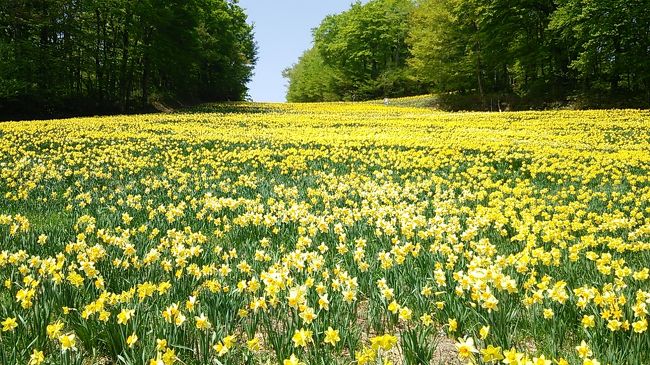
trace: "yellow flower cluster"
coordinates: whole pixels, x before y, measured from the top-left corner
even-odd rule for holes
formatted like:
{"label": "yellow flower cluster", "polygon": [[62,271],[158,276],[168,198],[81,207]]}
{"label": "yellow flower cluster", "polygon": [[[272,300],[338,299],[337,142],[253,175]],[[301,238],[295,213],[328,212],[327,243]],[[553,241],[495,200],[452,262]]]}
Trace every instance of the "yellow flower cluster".
{"label": "yellow flower cluster", "polygon": [[636,110],[497,113],[448,113],[378,104],[242,104],[217,104],[185,113],[0,123],[0,282],[5,286],[0,296],[0,358],[7,363],[87,363],[97,356],[134,364],[274,363],[443,363],[445,347],[465,362],[492,364],[641,364],[650,362],[648,327],[650,293],[650,113]]}

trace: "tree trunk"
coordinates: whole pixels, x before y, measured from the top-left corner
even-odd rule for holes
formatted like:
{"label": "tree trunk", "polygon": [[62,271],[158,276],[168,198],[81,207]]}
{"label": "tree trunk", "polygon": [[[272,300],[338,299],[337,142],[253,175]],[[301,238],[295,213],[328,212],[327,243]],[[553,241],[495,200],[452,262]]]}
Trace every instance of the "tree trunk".
{"label": "tree trunk", "polygon": [[143,48],[143,62],[142,60],[143,71],[141,83],[142,95],[142,102],[141,100],[143,106],[147,104],[149,96],[150,58],[150,30],[146,30],[145,34]]}
{"label": "tree trunk", "polygon": [[620,41],[619,37],[614,37],[614,58],[612,68],[612,73],[610,76],[610,91],[613,95],[617,94],[619,90],[619,86],[621,78],[620,71],[620,60],[621,48]]}
{"label": "tree trunk", "polygon": [[120,101],[122,110],[124,111],[128,102],[127,97],[127,88],[129,84],[127,77],[127,68],[129,56],[129,44],[128,23],[125,22],[124,29],[122,35],[122,54],[120,70]]}
{"label": "tree trunk", "polygon": [[103,99],[102,90],[103,87],[102,82],[103,75],[102,74],[100,59],[101,37],[101,17],[99,9],[95,9],[96,25],[96,31],[95,54],[95,70],[96,84],[97,100],[101,101]]}
{"label": "tree trunk", "polygon": [[49,70],[46,68],[51,66],[49,63],[48,47],[49,39],[49,30],[46,24],[50,19],[46,19],[47,15],[44,10],[43,18],[42,20],[44,24],[42,25],[40,30],[39,51],[38,73],[37,82],[37,86],[40,92],[45,92],[48,88],[48,74]]}
{"label": "tree trunk", "polygon": [[483,85],[481,73],[482,73],[481,56],[480,58],[481,52],[480,41],[477,40],[476,47],[477,52],[476,59],[476,74],[478,85],[479,92],[481,100],[482,105],[485,109],[485,104],[486,104]]}

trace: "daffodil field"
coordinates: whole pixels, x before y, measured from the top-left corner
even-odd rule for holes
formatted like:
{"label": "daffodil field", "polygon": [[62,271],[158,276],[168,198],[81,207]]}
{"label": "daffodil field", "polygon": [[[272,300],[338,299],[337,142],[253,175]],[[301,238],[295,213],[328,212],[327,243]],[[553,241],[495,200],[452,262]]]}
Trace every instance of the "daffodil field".
{"label": "daffodil field", "polygon": [[650,112],[633,110],[494,113],[449,113],[372,104],[243,104],[210,105],[183,113],[1,123],[0,132],[0,364],[434,364],[650,364],[650,337],[647,330],[650,294]]}

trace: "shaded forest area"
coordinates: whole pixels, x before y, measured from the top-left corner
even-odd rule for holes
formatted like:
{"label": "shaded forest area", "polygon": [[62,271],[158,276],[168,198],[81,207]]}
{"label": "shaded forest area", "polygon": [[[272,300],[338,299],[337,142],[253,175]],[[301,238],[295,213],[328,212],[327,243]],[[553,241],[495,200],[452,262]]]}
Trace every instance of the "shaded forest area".
{"label": "shaded forest area", "polygon": [[256,50],[252,27],[246,23],[246,15],[236,1],[214,0],[3,0],[0,4],[0,119],[31,118],[140,111],[159,101],[188,102],[230,100],[242,100],[247,94],[246,84],[250,79],[256,59]]}
{"label": "shaded forest area", "polygon": [[346,12],[329,16],[313,31],[314,45],[304,53],[297,63],[283,72],[289,82],[287,95],[288,101],[317,101],[362,100],[433,93],[450,109],[543,108],[570,104],[580,107],[650,107],[650,0],[372,0],[364,4],[357,2]]}

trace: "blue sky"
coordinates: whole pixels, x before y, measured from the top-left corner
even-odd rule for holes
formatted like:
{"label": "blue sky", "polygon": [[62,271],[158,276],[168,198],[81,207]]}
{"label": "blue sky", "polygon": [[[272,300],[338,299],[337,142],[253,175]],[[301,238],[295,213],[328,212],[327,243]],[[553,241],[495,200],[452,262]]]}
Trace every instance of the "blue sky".
{"label": "blue sky", "polygon": [[249,23],[255,24],[255,36],[258,46],[258,62],[254,70],[255,74],[249,86],[249,93],[254,101],[262,101],[285,102],[286,81],[281,74],[282,70],[296,62],[304,50],[311,46],[312,38],[311,30],[319,25],[322,19],[329,14],[334,14],[348,9],[353,0],[240,0],[239,5],[247,11]]}

